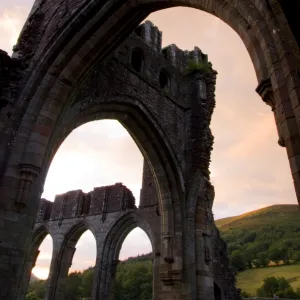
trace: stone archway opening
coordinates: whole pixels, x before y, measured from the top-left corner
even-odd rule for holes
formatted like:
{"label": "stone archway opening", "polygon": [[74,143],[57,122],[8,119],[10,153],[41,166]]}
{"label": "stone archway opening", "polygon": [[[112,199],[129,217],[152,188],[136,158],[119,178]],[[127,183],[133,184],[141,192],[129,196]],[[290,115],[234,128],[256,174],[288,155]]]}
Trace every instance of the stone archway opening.
{"label": "stone archway opening", "polygon": [[[271,111],[270,104],[262,101],[260,96],[255,90],[258,78],[250,52],[238,34],[226,23],[212,14],[191,7],[174,7],[153,12],[144,20],[152,22],[162,33],[162,48],[161,52],[165,59],[172,62],[174,66],[181,64],[182,56],[177,57],[175,48],[170,44],[174,44],[180,49],[192,49],[196,46],[207,55],[217,73],[216,96],[216,106],[212,116],[211,127],[214,140],[210,169],[210,178],[216,190],[216,198],[213,207],[215,218],[221,218],[244,213],[270,205],[281,204],[283,200],[288,198],[289,203],[297,203],[293,183],[290,179],[290,170],[285,149],[275,145],[279,138],[274,118],[274,112]],[[155,48],[156,38],[154,27],[150,31],[150,42]],[[161,86],[165,86],[167,79],[161,72],[160,79]],[[227,189],[234,184],[235,189]],[[249,156],[254,163],[249,163]],[[276,161],[276,166],[274,169],[274,161]],[[234,201],[234,212],[232,205]]]}
{"label": "stone archway opening", "polygon": [[142,178],[143,158],[140,151],[125,128],[117,120],[101,120],[86,123],[80,126],[71,132],[62,144],[55,155],[49,169],[45,183],[43,197],[49,199],[53,199],[55,195],[69,191],[81,189],[85,192],[90,192],[96,187],[104,186],[121,182],[133,191],[138,206]]}
{"label": "stone archway opening", "polygon": [[144,230],[139,227],[136,227],[126,235],[121,247],[115,277],[113,281],[113,285],[111,288],[112,295],[114,295],[114,300],[124,300],[131,296],[135,299],[153,299],[153,282],[154,278],[153,267],[153,251],[151,242]]}
{"label": "stone archway opening", "polygon": [[39,252],[34,268],[32,270],[32,274],[39,279],[41,279],[45,280],[48,278],[49,274],[49,270],[51,262],[53,249],[53,240],[50,234],[47,234],[47,235],[44,239],[40,245],[38,250]]}
{"label": "stone archway opening", "polygon": [[[70,12],[66,6],[66,14],[51,18],[55,13],[47,1],[43,1],[42,7],[35,6],[17,46],[13,57],[24,58],[21,68],[26,68],[20,79],[22,90],[17,99],[7,99],[15,104],[5,115],[4,124],[8,123],[8,129],[3,140],[1,166],[4,176],[2,191],[12,201],[4,201],[4,212],[8,207],[14,217],[19,218],[27,228],[21,232],[13,229],[8,221],[2,229],[14,234],[7,234],[7,244],[12,246],[17,254],[13,259],[16,267],[10,271],[9,277],[2,272],[1,279],[8,283],[3,293],[8,299],[17,297],[24,255],[33,222],[42,185],[55,142],[55,136],[62,128],[58,121],[73,94],[73,89],[90,70],[95,61],[103,59],[118,43],[122,34],[124,38],[136,25],[152,11],[176,5],[188,5],[214,14],[232,26],[238,32],[251,55],[259,83],[259,93],[265,101],[271,101],[275,111],[279,112],[280,128],[285,129],[282,136],[280,131],[280,143],[286,146],[298,197],[300,188],[299,164],[297,158],[299,150],[299,133],[297,122],[299,111],[296,107],[299,102],[299,78],[297,69],[299,49],[294,42],[278,1],[255,1],[249,6],[247,1],[179,1],[141,0],[132,2],[116,1],[103,3],[98,1],[87,2],[85,7],[79,0]],[[182,251],[184,242],[181,238],[185,230],[181,217],[186,215],[185,207],[180,205],[181,200],[186,199],[185,189],[194,178],[183,178],[180,167],[176,168],[175,158],[184,161],[181,157],[171,157],[170,152],[157,146],[155,154],[151,156],[152,160],[160,160],[156,167],[157,174],[164,173],[162,177],[175,179],[161,184],[159,194],[165,196],[161,211],[166,215],[163,224],[164,257],[169,265],[162,278],[167,283],[175,283],[177,290],[174,295],[192,294],[194,298],[206,298],[202,295],[196,295],[196,291],[184,290],[190,277],[195,279],[196,272],[182,279],[182,271],[192,265],[189,260],[195,253],[190,256]],[[146,144],[149,156],[151,146],[147,140],[151,135],[145,135],[147,139],[139,138],[142,144]],[[179,247],[175,256],[172,252],[173,241]],[[38,26],[32,26],[33,16],[37,16]],[[31,192],[29,202],[27,198],[31,184],[35,190]],[[176,142],[176,151],[180,156],[180,143]],[[29,44],[27,40],[32,33],[35,38]],[[156,146],[162,145],[158,140],[162,139],[162,135],[156,140]],[[15,111],[16,113],[9,122],[10,113]],[[24,80],[28,75],[28,85],[24,86]],[[163,111],[161,105],[151,105],[155,107]],[[174,299],[173,295],[169,294],[166,299]],[[13,82],[12,87],[18,86],[18,82]],[[14,182],[14,187],[6,182]],[[20,187],[17,194],[15,186]],[[38,183],[32,184],[38,177]],[[98,99],[97,90],[94,96]],[[172,126],[176,129],[176,121]],[[206,262],[210,261],[207,254]],[[133,116],[138,119],[138,113]],[[168,119],[164,116],[160,120]],[[177,190],[174,186],[181,186]],[[142,131],[146,133],[145,126]],[[140,87],[137,83],[136,90]]]}
{"label": "stone archway opening", "polygon": [[222,292],[219,286],[215,281],[214,283],[214,294],[215,300],[223,300],[222,293]]}
{"label": "stone archway opening", "polygon": [[47,281],[49,274],[51,262],[53,255],[53,240],[50,234],[46,233],[44,238],[41,235],[41,241],[37,238],[37,245],[33,244],[33,248],[29,252],[30,260],[29,258],[28,264],[29,272],[31,276],[28,283],[25,279],[24,281],[25,295],[32,296],[32,297],[36,296],[40,299],[44,299],[46,293],[46,289]]}
{"label": "stone archway opening", "polygon": [[96,241],[94,236],[90,230],[86,230],[80,237],[77,242],[75,246],[75,251],[72,260],[71,265],[68,276],[66,280],[65,292],[65,296],[64,300],[72,300],[78,297],[85,299],[91,299],[92,297],[93,282],[94,278],[95,266],[97,251]]}

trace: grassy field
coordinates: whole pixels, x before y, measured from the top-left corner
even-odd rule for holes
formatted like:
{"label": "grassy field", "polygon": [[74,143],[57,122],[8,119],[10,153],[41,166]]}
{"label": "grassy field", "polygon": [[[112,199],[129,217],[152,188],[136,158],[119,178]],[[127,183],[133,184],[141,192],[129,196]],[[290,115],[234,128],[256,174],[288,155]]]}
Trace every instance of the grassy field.
{"label": "grassy field", "polygon": [[284,277],[290,281],[291,285],[294,289],[300,288],[300,265],[292,265],[288,266],[278,266],[263,268],[257,268],[249,270],[242,272],[237,275],[237,287],[249,293],[255,297],[257,288],[261,287],[263,283],[263,279],[270,276],[279,277]]}

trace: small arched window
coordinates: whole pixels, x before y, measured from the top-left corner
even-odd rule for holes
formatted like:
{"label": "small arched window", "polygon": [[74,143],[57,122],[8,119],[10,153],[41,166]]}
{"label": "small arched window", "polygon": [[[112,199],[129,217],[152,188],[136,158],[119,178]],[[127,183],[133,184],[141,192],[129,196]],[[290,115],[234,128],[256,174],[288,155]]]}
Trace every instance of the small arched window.
{"label": "small arched window", "polygon": [[136,48],[132,51],[131,58],[131,64],[134,70],[138,72],[142,72],[144,64],[144,55],[142,49],[138,48]]}
{"label": "small arched window", "polygon": [[135,31],[136,35],[140,37],[142,37],[142,27],[140,26],[136,28]]}
{"label": "small arched window", "polygon": [[162,51],[162,53],[165,59],[168,60],[168,53],[167,48],[164,48]]}
{"label": "small arched window", "polygon": [[160,70],[159,79],[159,83],[161,88],[164,89],[169,87],[169,76],[166,71],[162,70],[161,72]]}

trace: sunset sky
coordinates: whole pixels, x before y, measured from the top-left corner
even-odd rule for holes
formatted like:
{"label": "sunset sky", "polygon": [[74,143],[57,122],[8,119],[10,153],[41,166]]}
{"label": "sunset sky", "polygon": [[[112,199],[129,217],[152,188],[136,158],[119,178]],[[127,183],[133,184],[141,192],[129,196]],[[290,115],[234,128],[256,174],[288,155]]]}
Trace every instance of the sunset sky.
{"label": "sunset sky", "polygon": [[[216,95],[217,104],[211,125],[215,140],[211,166],[212,180],[216,190],[216,196],[213,210],[216,218],[235,215],[255,209],[274,204],[291,203],[297,204],[285,149],[277,145],[278,138],[272,113],[269,107],[265,105],[255,91],[257,83],[252,63],[245,47],[238,35],[226,24],[215,17],[203,12],[188,8],[174,8],[154,13],[148,17],[163,33],[163,46],[174,43],[182,49],[191,50],[196,45],[206,54],[218,73]],[[43,197],[53,201],[56,194],[79,188],[86,192],[91,190],[95,187],[120,182],[128,186],[133,192],[138,203],[142,172],[142,156],[137,147],[125,129],[116,121],[107,120],[88,123],[78,128],[69,135],[58,151],[50,168],[45,185]],[[13,0],[0,3],[0,48],[10,53],[33,3],[33,0]],[[95,241],[91,233],[87,231],[78,242],[71,270],[80,270],[93,265],[95,261],[96,251]],[[150,242],[142,230],[136,229],[129,234],[125,241],[120,255],[121,259],[138,254],[151,252]],[[52,247],[51,237],[46,237],[40,248],[41,252],[34,270],[34,274],[42,278],[47,277],[51,257]]]}

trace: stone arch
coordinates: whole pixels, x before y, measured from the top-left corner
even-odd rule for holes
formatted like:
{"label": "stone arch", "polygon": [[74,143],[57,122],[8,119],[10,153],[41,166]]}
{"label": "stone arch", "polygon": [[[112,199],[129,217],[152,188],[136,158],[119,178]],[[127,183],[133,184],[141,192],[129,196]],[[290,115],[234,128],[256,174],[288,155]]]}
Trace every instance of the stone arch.
{"label": "stone arch", "polygon": [[[60,28],[59,35],[52,36],[49,40],[53,46],[49,47],[40,63],[31,74],[31,82],[36,84],[28,84],[21,94],[24,99],[28,98],[32,99],[27,110],[37,117],[22,122],[25,128],[30,128],[35,142],[40,139],[43,143],[51,133],[51,127],[60,113],[62,104],[70,98],[72,89],[91,69],[95,62],[105,56],[109,48],[114,46],[113,39],[116,43],[120,32],[124,35],[133,29],[145,16],[154,11],[177,6],[186,6],[202,10],[212,14],[221,19],[234,29],[241,37],[251,57],[259,83],[264,83],[259,92],[265,97],[266,88],[274,90],[271,94],[273,109],[276,105],[281,114],[279,122],[283,122],[288,115],[290,124],[282,124],[290,126],[288,132],[284,133],[284,139],[291,139],[291,127],[296,124],[292,107],[290,102],[285,102],[284,106],[278,104],[283,96],[284,85],[282,82],[286,75],[291,73],[295,68],[288,59],[288,67],[278,71],[278,61],[283,62],[284,55],[290,52],[290,48],[282,40],[278,34],[274,34],[274,27],[281,30],[282,26],[278,19],[273,17],[275,10],[281,11],[276,0],[272,0],[269,4],[256,1],[251,5],[246,1],[222,1],[216,0],[211,2],[203,1],[184,1],[141,0],[124,4],[120,1],[115,1],[112,9],[109,2],[107,6],[93,2],[86,5],[76,12],[72,18]],[[101,20],[102,15],[108,14],[108,8],[119,12],[119,19],[116,18],[108,24],[115,28],[115,34],[110,37],[111,44],[101,53],[101,44],[107,33],[94,25]],[[285,28],[283,30],[293,43],[294,39],[289,29]],[[293,153],[293,145],[291,142],[288,149],[290,157]],[[128,21],[120,27],[118,22],[124,18]],[[46,120],[50,125],[43,128],[37,128],[41,124],[45,124]],[[290,164],[295,164],[294,159],[290,159]],[[45,113],[45,108],[48,112],[51,106],[51,113]],[[32,147],[29,140],[27,147]],[[45,71],[45,64],[47,67],[47,77]],[[82,30],[82,24],[87,24]],[[89,34],[82,34],[88,30]],[[43,103],[41,99],[48,99]],[[27,158],[22,157],[26,163]],[[39,85],[38,89],[32,88]],[[265,28],[263,32],[260,28]]]}
{"label": "stone arch", "polygon": [[33,247],[39,247],[42,242],[47,235],[49,234],[51,237],[52,238],[51,234],[45,226],[46,225],[40,225],[35,229],[33,234],[32,241]]}
{"label": "stone arch", "polygon": [[[24,278],[22,278],[21,285],[21,293],[25,296],[28,290],[28,286],[30,281],[32,270],[35,266],[38,257],[40,253],[39,248],[44,240],[48,235],[50,236],[52,240],[52,245],[53,243],[53,238],[51,234],[48,229],[43,225],[41,225],[36,228],[35,228],[32,239],[29,249],[27,249],[27,260],[25,270]],[[53,252],[52,255],[53,257]]]}
{"label": "stone arch", "polygon": [[[151,169],[159,192],[158,195],[162,213],[162,232],[172,232],[174,223],[181,224],[182,215],[178,214],[174,216],[175,210],[180,211],[180,206],[184,204],[179,201],[180,196],[184,191],[183,175],[173,150],[159,124],[140,101],[136,99],[124,96],[117,96],[111,104],[100,104],[92,106],[80,111],[72,110],[57,123],[49,140],[48,144],[44,149],[44,160],[41,167],[42,171],[39,184],[44,181],[51,162],[57,150],[63,141],[72,130],[90,121],[105,119],[116,119],[125,127],[133,139],[136,143]],[[60,121],[64,122],[65,131],[61,130],[62,123]]]}
{"label": "stone arch", "polygon": [[[95,230],[92,225],[89,224],[83,220],[79,220],[79,221],[71,226],[63,236],[59,234],[55,241],[54,248],[54,255],[51,262],[50,272],[46,299],[64,299],[65,287],[65,280],[68,275],[68,272],[71,265],[76,248],[75,247],[81,236],[85,231],[90,230],[96,241]],[[59,240],[63,237],[62,241]]]}
{"label": "stone arch", "polygon": [[[142,216],[139,211],[132,211],[124,214],[115,221],[111,226],[102,242],[100,258],[101,262],[97,263],[96,276],[94,284],[97,287],[94,290],[93,299],[109,299],[110,287],[115,275],[117,265],[119,261],[119,253],[122,245],[128,233],[138,226],[147,234],[152,246],[153,252],[156,253],[160,247],[160,243],[159,236],[156,236],[151,224]],[[95,283],[100,282],[100,285]]]}
{"label": "stone arch", "polygon": [[[15,142],[12,151],[6,138],[1,142],[10,159],[2,159],[2,164],[7,167],[5,171],[5,178],[2,182],[3,187],[14,178],[13,184],[9,183],[9,187],[17,186],[22,173],[28,173],[35,179],[40,172],[46,172],[42,168],[46,156],[45,152],[57,121],[72,97],[73,87],[78,85],[92,69],[96,62],[106,57],[123,38],[150,13],[157,10],[177,6],[186,6],[196,8],[212,14],[221,19],[229,25],[239,34],[251,57],[259,84],[257,91],[276,113],[276,120],[280,125],[282,144],[286,146],[295,184],[298,199],[300,199],[300,168],[298,160],[300,140],[298,126],[300,111],[298,106],[300,97],[299,84],[300,79],[297,73],[297,65],[299,61],[299,49],[292,34],[277,0],[262,1],[258,0],[249,1],[245,0],[214,0],[210,1],[178,0],[174,1],[158,0],[148,0],[126,1],[118,0],[114,1],[78,1],[73,11],[59,17],[59,23],[55,16],[46,24],[41,24],[38,34],[44,33],[42,37],[36,36],[34,49],[25,49],[24,53],[31,53],[30,61],[24,61],[29,64],[22,88],[16,101],[16,116],[10,121],[11,128],[9,134]],[[32,202],[36,205],[43,179],[38,178]],[[26,225],[34,222],[35,210],[25,211],[29,219]],[[19,52],[22,47],[22,41],[27,39],[28,33],[25,29],[20,37]],[[27,154],[38,145],[44,150],[32,156]],[[176,205],[176,216],[185,213]],[[182,192],[182,199],[186,200],[186,195]],[[16,211],[12,204],[9,210]],[[11,225],[7,223],[6,228],[10,229]],[[170,197],[168,206],[173,202]],[[30,29],[30,20],[26,26]],[[44,10],[51,15],[51,10]],[[24,241],[20,237],[20,245]],[[165,221],[172,223],[169,218]],[[6,289],[5,294],[11,293]],[[53,5],[53,10],[58,7]],[[14,134],[19,130],[15,138]]]}
{"label": "stone arch", "polygon": [[222,300],[223,298],[223,296],[222,291],[219,285],[215,280],[214,283],[214,292],[215,300]]}

